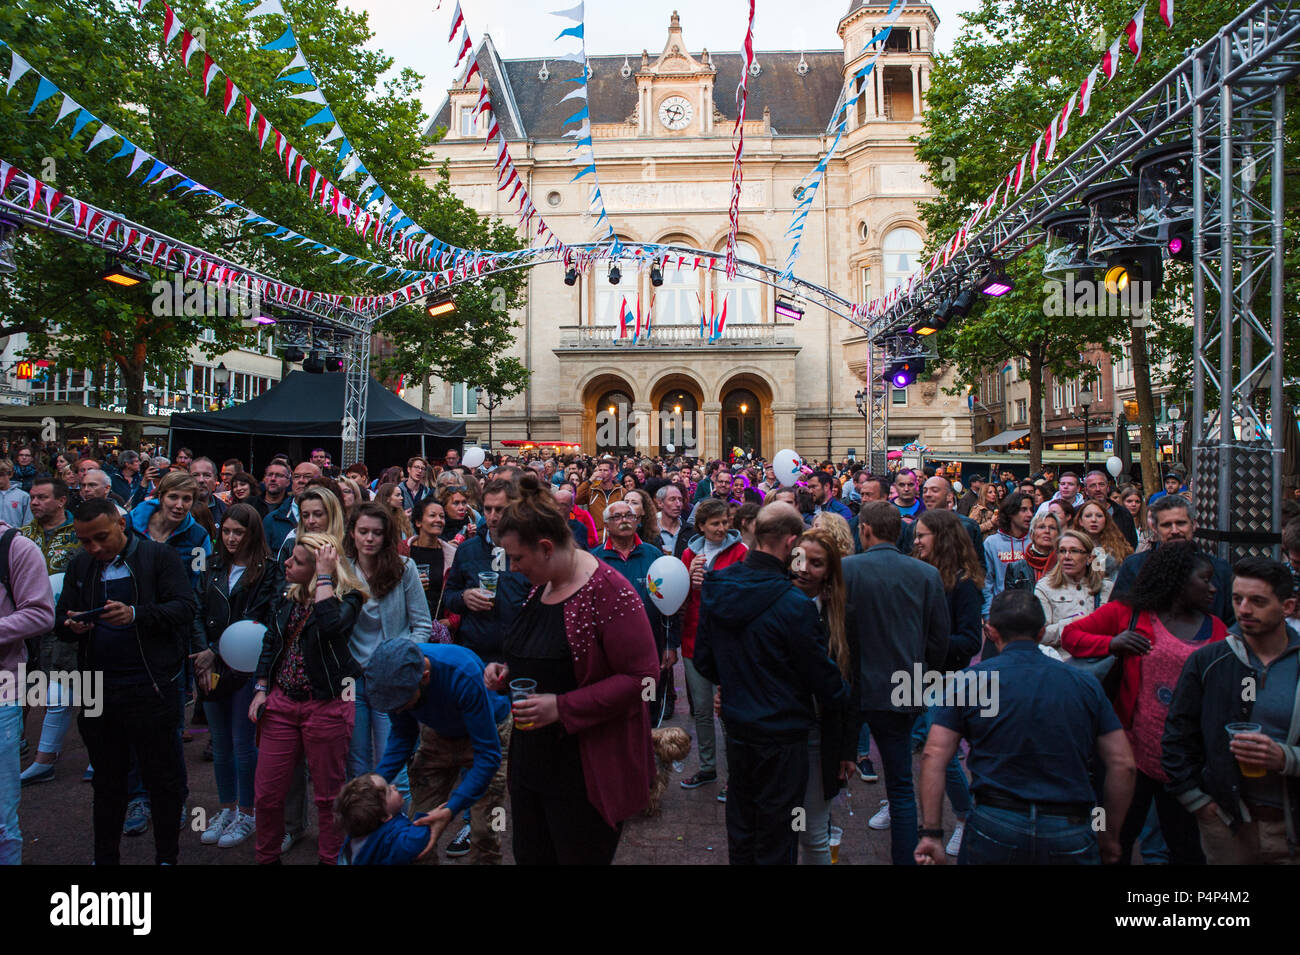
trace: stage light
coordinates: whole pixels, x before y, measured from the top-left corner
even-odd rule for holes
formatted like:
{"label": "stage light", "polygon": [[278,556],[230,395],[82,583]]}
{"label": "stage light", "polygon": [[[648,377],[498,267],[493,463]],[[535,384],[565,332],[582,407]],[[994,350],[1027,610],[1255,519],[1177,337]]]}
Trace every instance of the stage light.
{"label": "stage light", "polygon": [[578,273],[575,267],[569,267],[566,271],[564,277],[564,282],[566,286],[572,287],[577,284]]}
{"label": "stage light", "polygon": [[621,277],[621,270],[617,264],[612,264],[609,269],[608,274],[608,280],[611,285],[615,285],[619,284]]}
{"label": "stage light", "polygon": [[1167,249],[1171,257],[1180,255],[1184,247],[1184,240],[1180,237],[1175,235],[1167,244]]}
{"label": "stage light", "polygon": [[426,305],[426,312],[430,318],[435,318],[452,314],[456,311],[456,306],[455,301],[449,298],[431,302]]}
{"label": "stage light", "polygon": [[307,357],[303,360],[302,365],[303,371],[312,374],[323,374],[325,370],[325,364],[323,352],[318,349],[313,349]]}
{"label": "stage light", "polygon": [[795,321],[801,320],[804,314],[804,309],[800,307],[791,300],[784,298],[777,298],[775,306],[775,315],[777,319],[781,319]]}
{"label": "stage light", "polygon": [[1043,275],[1048,276],[1073,273],[1077,278],[1090,279],[1092,270],[1104,266],[1104,262],[1091,260],[1088,255],[1088,245],[1090,214],[1088,208],[1071,208],[1061,210],[1044,218],[1042,223],[1045,231]]}
{"label": "stage light", "polygon": [[961,318],[967,316],[973,307],[976,301],[976,294],[973,288],[967,286],[957,295],[953,302],[953,313]]}
{"label": "stage light", "polygon": [[283,359],[289,363],[298,363],[303,361],[306,356],[306,352],[300,347],[292,345],[284,347]]}
{"label": "stage light", "polygon": [[1007,274],[1002,264],[998,262],[992,262],[985,273],[976,286],[982,294],[994,297],[999,297],[1007,294],[1014,289],[1015,283]]}
{"label": "stage light", "polygon": [[136,267],[120,260],[110,257],[105,272],[101,277],[104,281],[124,287],[132,287],[149,280],[148,274]]}
{"label": "stage light", "polygon": [[330,372],[338,372],[343,370],[345,366],[346,360],[343,355],[336,353],[331,353],[325,357],[324,363],[325,371]]}
{"label": "stage light", "polygon": [[925,366],[925,360],[921,356],[912,358],[896,359],[886,367],[886,378],[896,389],[903,389],[915,382],[917,375],[923,371]]}
{"label": "stage light", "polygon": [[1146,283],[1148,287],[1143,290],[1140,301],[1147,302],[1161,286],[1163,279],[1163,268],[1160,248],[1153,246],[1142,246],[1117,252],[1108,258],[1104,279],[1106,291],[1112,295],[1130,294],[1135,283]]}
{"label": "stage light", "polygon": [[664,277],[662,269],[658,262],[651,263],[649,276],[652,287],[659,287],[663,285],[664,281]]}
{"label": "stage light", "polygon": [[[1182,140],[1148,149],[1134,157],[1132,167],[1138,183],[1136,206],[1136,236],[1153,243],[1169,243],[1175,236],[1185,236],[1177,251],[1170,250],[1172,255],[1191,251],[1190,230],[1194,215],[1192,149],[1191,140]],[[1213,212],[1218,202],[1215,197],[1206,208]],[[1207,230],[1205,237],[1209,238],[1213,230]]]}

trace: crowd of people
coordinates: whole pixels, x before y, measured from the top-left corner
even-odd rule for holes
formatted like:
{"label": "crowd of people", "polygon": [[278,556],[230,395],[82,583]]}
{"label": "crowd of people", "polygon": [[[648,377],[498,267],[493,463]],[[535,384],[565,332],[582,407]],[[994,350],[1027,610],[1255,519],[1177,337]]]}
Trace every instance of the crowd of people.
{"label": "crowd of people", "polygon": [[[205,722],[217,801],[197,841],[220,850],[251,840],[258,863],[277,864],[306,831],[313,804],[321,864],[435,863],[442,854],[499,864],[506,831],[517,864],[610,864],[627,822],[647,809],[658,768],[654,736],[676,713],[679,664],[694,751],[677,783],[725,801],[729,860],[736,864],[830,864],[851,820],[834,818],[836,796],[853,776],[885,791],[867,826],[888,831],[893,864],[1295,862],[1300,856],[1300,520],[1289,501],[1282,541],[1288,564],[1254,556],[1231,565],[1197,546],[1195,510],[1181,470],[1153,497],[1100,471],[974,477],[965,486],[943,469],[874,474],[854,461],[811,463],[787,486],[766,463],[524,454],[466,468],[456,450],[371,472],[362,462],[339,469],[321,448],[299,462],[277,455],[254,475],[241,459],[62,451],[30,443],[0,456],[0,680],[0,864],[22,861],[19,806],[56,774],[73,715],[88,753],[94,863],[118,864],[122,837],[153,831],[156,862],[176,865],[191,814],[184,743],[194,722]],[[663,611],[650,567],[666,556],[681,563],[690,587],[679,609]],[[232,667],[222,637],[252,625],[261,637],[255,666]],[[103,678],[94,712],[57,678],[77,671]],[[40,707],[30,706],[21,674],[38,669],[51,677]],[[42,719],[34,748],[25,723]],[[944,832],[946,795],[955,827]]]}

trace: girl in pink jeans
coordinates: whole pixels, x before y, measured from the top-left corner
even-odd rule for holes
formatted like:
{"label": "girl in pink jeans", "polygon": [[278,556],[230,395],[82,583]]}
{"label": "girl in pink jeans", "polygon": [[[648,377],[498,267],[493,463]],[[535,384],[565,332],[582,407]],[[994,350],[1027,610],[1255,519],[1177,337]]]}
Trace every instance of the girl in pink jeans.
{"label": "girl in pink jeans", "polygon": [[346,759],[354,722],[353,684],[361,672],[347,649],[350,633],[367,595],[347,563],[338,561],[339,541],[328,534],[308,533],[299,538],[285,564],[286,593],[274,602],[256,674],[256,689],[248,715],[257,725],[259,754],[254,788],[257,823],[256,856],[258,864],[279,864],[284,830],[284,805],[294,769],[305,751],[319,817],[318,851],[321,864],[335,864],[344,838],[333,819],[332,804],[346,780]]}

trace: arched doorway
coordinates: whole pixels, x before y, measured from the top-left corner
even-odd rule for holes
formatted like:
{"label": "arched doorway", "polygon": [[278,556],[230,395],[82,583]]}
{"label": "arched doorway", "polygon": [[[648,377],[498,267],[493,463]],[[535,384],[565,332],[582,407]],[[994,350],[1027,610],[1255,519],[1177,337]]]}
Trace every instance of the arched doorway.
{"label": "arched doorway", "polygon": [[722,404],[723,457],[730,457],[734,448],[738,448],[757,457],[762,455],[761,405],[757,396],[747,388],[734,388],[725,395]]}
{"label": "arched doorway", "polygon": [[631,453],[635,448],[637,439],[633,409],[635,391],[630,382],[618,374],[608,373],[596,376],[583,387],[583,412],[582,443],[585,453],[604,454],[618,454]]}
{"label": "arched doorway", "polygon": [[[653,385],[651,397],[656,416],[649,444],[655,449],[654,453],[662,455],[682,454],[688,456],[699,456],[702,441],[700,409],[704,393],[692,376],[676,373],[665,376]],[[667,450],[671,443],[673,451]]]}

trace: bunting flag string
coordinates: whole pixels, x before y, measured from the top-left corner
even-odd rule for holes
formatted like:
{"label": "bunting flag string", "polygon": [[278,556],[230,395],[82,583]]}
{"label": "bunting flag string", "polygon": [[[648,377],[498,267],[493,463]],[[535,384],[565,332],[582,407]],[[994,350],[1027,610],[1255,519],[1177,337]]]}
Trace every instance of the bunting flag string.
{"label": "bunting flag string", "polygon": [[733,163],[725,271],[729,280],[734,279],[737,270],[736,245],[739,226],[739,208],[743,179],[742,163],[744,140],[744,125],[746,113],[748,90],[748,82],[754,60],[753,43],[753,34],[756,0],[749,0],[748,22],[742,51],[741,76],[736,92],[737,117],[733,129],[733,141],[735,145],[735,154]]}
{"label": "bunting flag string", "polygon": [[574,25],[562,30],[555,38],[573,37],[579,41],[578,51],[557,57],[578,64],[579,75],[566,81],[576,84],[576,88],[560,99],[561,104],[572,99],[580,103],[575,112],[564,122],[565,127],[576,122],[576,128],[566,130],[561,137],[574,139],[570,164],[581,167],[570,181],[574,182],[590,174],[586,215],[595,216],[592,233],[614,241],[614,257],[621,251],[621,245],[608,218],[595,161],[590,121],[587,56],[585,50],[585,1],[567,10],[553,11],[553,15],[572,21]]}
{"label": "bunting flag string", "polygon": [[[1060,112],[1053,117],[1030,149],[996,186],[987,200],[939,249],[926,264],[909,278],[909,286],[924,280],[939,267],[941,261],[945,264],[968,243],[972,230],[997,204],[998,194],[1002,194],[1002,209],[1006,208],[1013,195],[1019,195],[1023,185],[1025,165],[1029,163],[1032,178],[1037,179],[1040,162],[1052,163],[1062,141],[1068,133],[1071,117],[1077,108],[1080,118],[1088,114],[1100,77],[1104,77],[1103,87],[1118,73],[1121,49],[1126,47],[1137,63],[1140,59],[1144,40],[1144,18],[1146,5],[1144,1],[1078,88],[1072,92]],[[864,314],[880,315],[896,301],[899,290],[864,305]],[[1160,19],[1168,29],[1173,29],[1175,0],[1159,0]],[[800,230],[808,209],[797,206],[793,231]],[[788,279],[797,243],[797,239],[783,279]],[[824,171],[824,159],[817,173]],[[1041,146],[1043,154],[1041,162],[1038,157]]]}
{"label": "bunting flag string", "polygon": [[847,119],[860,97],[875,88],[868,81],[877,62],[885,51],[885,42],[904,7],[904,0],[892,0],[885,17],[880,21],[881,31],[866,41],[858,56],[864,55],[873,45],[879,45],[876,53],[849,78],[841,94],[842,103],[827,126],[836,135],[826,153],[809,175],[802,181],[796,194],[798,198],[791,223],[784,236],[793,240],[781,278],[782,282],[793,278],[793,269],[799,257],[803,231],[814,200],[830,162],[847,128]]}
{"label": "bunting flag string", "polygon": [[[310,251],[325,257],[343,257],[339,261],[353,268],[365,268],[369,273],[385,269],[384,277],[400,274],[405,278],[434,273],[409,270],[349,255],[334,247],[288,229],[189,177],[180,170],[153,156],[142,147],[137,146],[85,108],[38,70],[29,68],[40,80],[38,87],[53,90],[42,101],[60,93],[63,104],[53,126],[76,109],[81,111],[68,139],[75,141],[90,123],[100,123],[86,152],[115,137],[122,139],[122,145],[106,162],[131,156],[130,168],[123,174],[130,180],[147,161],[151,163],[147,173],[139,183],[141,187],[158,185],[176,177],[180,180],[160,194],[158,198],[174,198],[173,194],[182,189],[180,199],[191,195],[206,195],[218,201],[216,205],[206,210],[208,214],[227,216],[233,213],[238,215],[242,224],[254,228],[266,228],[265,237],[288,241],[297,241],[299,246],[311,246]],[[287,159],[297,158],[299,175],[303,166],[302,156],[294,156],[294,149],[291,145],[285,152]],[[0,38],[0,46],[6,46],[16,55],[11,46]]]}

